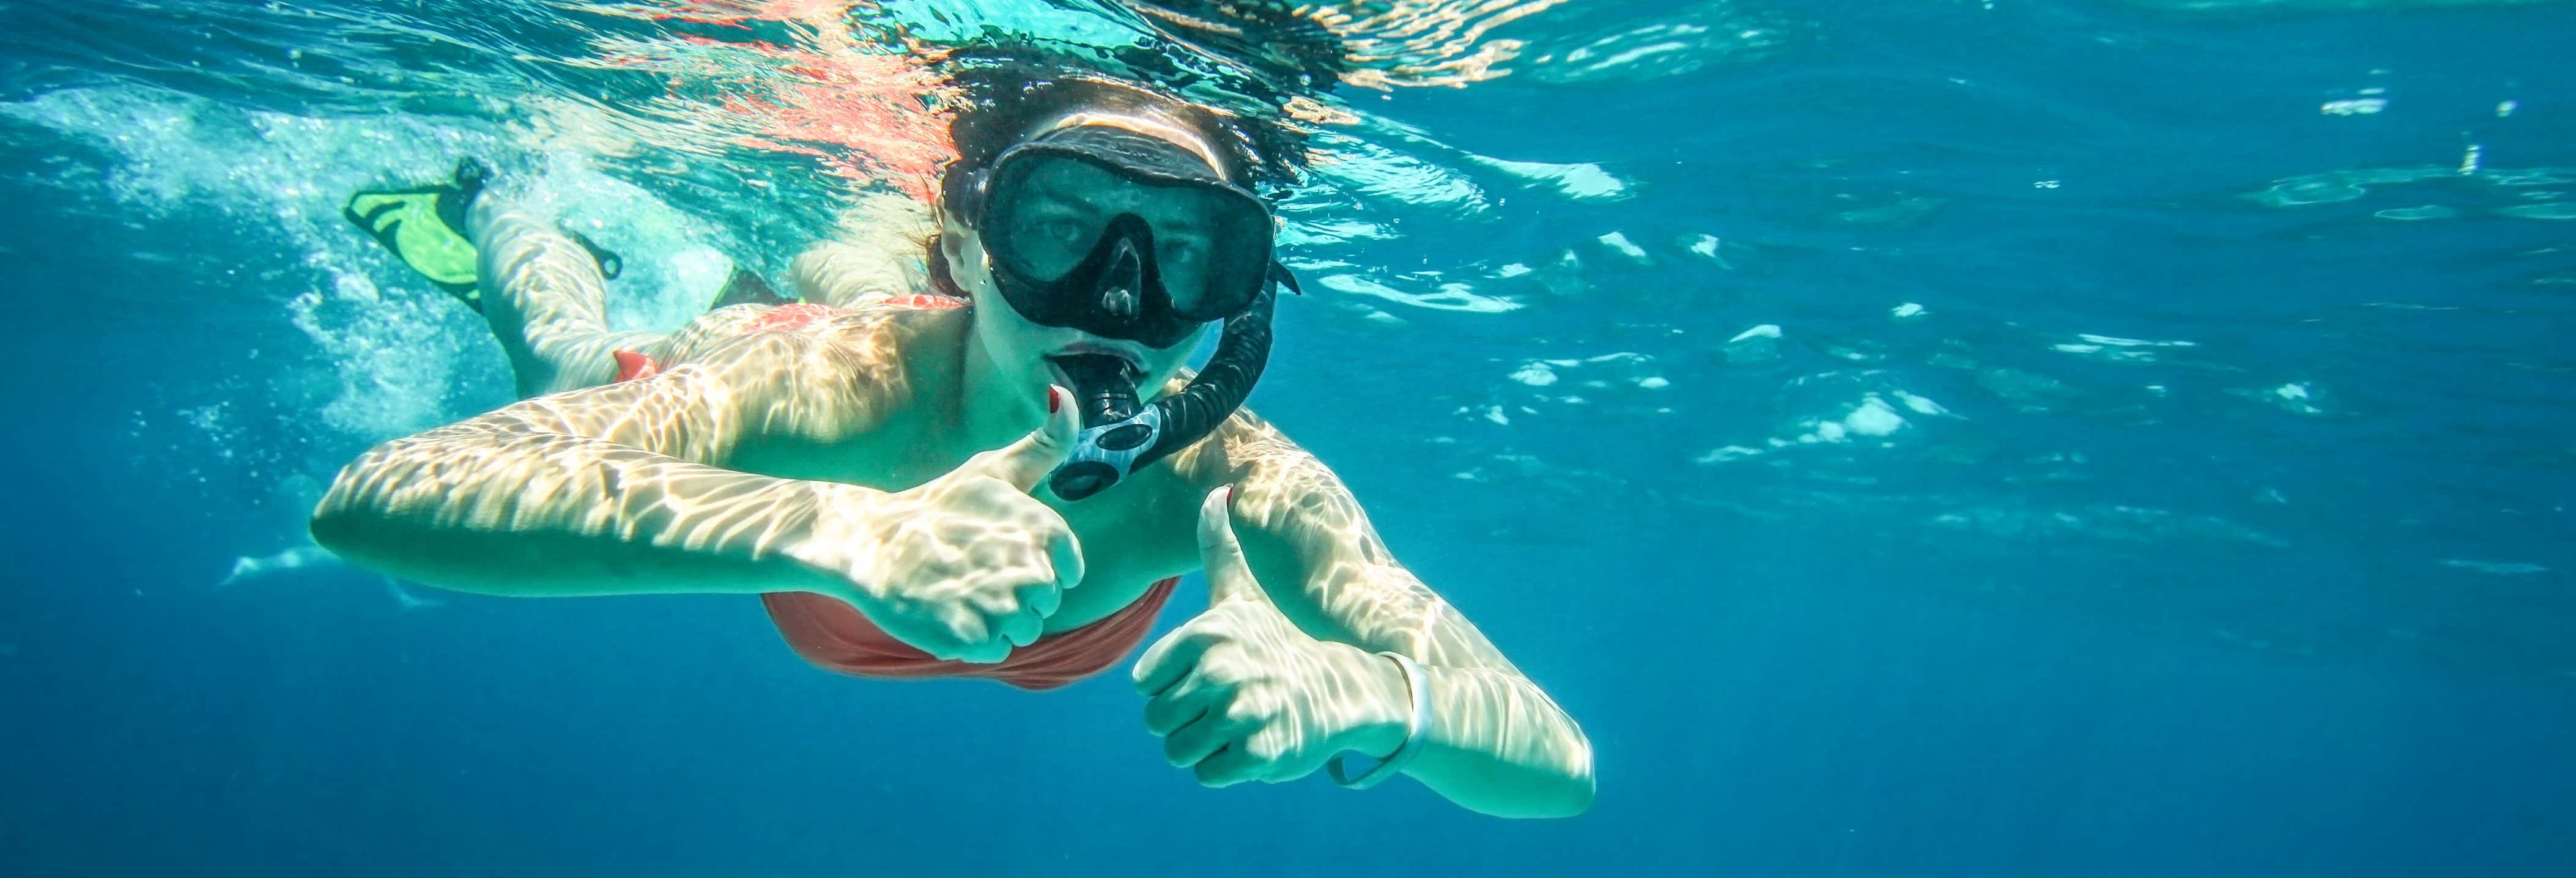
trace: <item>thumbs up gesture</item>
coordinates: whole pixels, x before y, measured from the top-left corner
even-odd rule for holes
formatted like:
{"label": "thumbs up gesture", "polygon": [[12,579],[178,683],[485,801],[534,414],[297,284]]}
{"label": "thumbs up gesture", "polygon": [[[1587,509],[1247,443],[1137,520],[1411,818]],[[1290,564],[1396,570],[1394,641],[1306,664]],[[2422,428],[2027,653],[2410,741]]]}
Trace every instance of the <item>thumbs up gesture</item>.
{"label": "thumbs up gesture", "polygon": [[1138,661],[1133,676],[1139,692],[1149,697],[1144,713],[1148,730],[1164,739],[1165,755],[1175,767],[1188,767],[1203,785],[1224,786],[1251,780],[1281,782],[1305,776],[1345,749],[1383,758],[1402,745],[1411,698],[1400,668],[1388,660],[1350,645],[1317,640],[1303,632],[1275,606],[1251,573],[1230,524],[1231,487],[1212,492],[1202,506],[1198,535],[1211,595],[1210,608],[1153,644]]}
{"label": "thumbs up gesture", "polygon": [[789,556],[840,579],[844,587],[832,593],[852,603],[888,635],[939,658],[992,664],[1040,637],[1044,620],[1059,608],[1062,591],[1080,583],[1085,568],[1078,544],[1063,518],[1030,494],[1070,453],[1079,431],[1068,392],[1050,386],[1049,417],[1042,427],[1011,445],[979,454],[949,473],[910,490],[889,494],[828,482],[810,532],[787,551]]}

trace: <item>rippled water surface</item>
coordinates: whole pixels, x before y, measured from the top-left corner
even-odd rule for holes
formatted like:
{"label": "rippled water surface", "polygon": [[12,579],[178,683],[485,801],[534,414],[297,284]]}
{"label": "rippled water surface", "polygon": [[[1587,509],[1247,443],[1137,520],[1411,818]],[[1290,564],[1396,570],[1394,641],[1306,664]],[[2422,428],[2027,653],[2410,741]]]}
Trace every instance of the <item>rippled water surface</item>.
{"label": "rippled water surface", "polygon": [[[1206,29],[1214,4],[701,1],[0,4],[0,261],[14,278],[13,493],[0,651],[0,871],[12,874],[932,874],[2561,875],[2576,861],[2576,346],[2576,6],[2554,2],[1951,0],[1918,3],[1381,1],[1276,11],[1249,37]],[[1035,697],[986,683],[865,684],[806,669],[739,598],[501,601],[403,586],[335,565],[303,545],[302,520],[333,471],[370,444],[507,403],[507,368],[480,319],[404,271],[338,216],[349,191],[434,177],[466,153],[492,160],[513,190],[626,256],[610,307],[620,327],[667,328],[696,314],[735,265],[776,273],[863,189],[922,192],[946,153],[925,56],[994,39],[1043,41],[1151,63],[1216,98],[1291,104],[1314,134],[1315,165],[1283,205],[1283,254],[1310,294],[1280,304],[1280,351],[1253,402],[1344,475],[1396,550],[1581,720],[1598,748],[1601,802],[1577,820],[1515,825],[1465,815],[1408,782],[1354,795],[1321,782],[1207,791],[1165,766],[1116,679]]]}

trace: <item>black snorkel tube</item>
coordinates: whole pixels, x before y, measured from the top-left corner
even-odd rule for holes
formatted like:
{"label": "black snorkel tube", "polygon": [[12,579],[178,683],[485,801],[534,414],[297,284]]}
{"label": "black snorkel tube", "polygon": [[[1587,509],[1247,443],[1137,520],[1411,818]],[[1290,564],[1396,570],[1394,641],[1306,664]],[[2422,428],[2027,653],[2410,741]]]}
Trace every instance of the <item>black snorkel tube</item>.
{"label": "black snorkel tube", "polygon": [[1074,450],[1049,478],[1049,487],[1063,500],[1078,501],[1110,488],[1134,472],[1209,435],[1242,404],[1265,369],[1271,346],[1275,287],[1283,285],[1298,292],[1294,278],[1274,262],[1268,282],[1245,310],[1225,320],[1218,346],[1205,365],[1182,391],[1139,407],[1138,375],[1126,361],[1109,355],[1076,355],[1052,358],[1071,380],[1082,425]]}

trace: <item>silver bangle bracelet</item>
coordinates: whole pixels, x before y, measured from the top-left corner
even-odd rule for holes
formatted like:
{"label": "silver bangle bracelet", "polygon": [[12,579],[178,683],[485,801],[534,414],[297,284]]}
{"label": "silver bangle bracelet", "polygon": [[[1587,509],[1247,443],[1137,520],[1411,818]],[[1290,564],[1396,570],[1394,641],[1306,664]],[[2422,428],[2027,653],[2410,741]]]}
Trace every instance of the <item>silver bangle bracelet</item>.
{"label": "silver bangle bracelet", "polygon": [[1419,664],[1406,655],[1390,651],[1377,653],[1394,661],[1406,679],[1411,705],[1404,741],[1394,753],[1356,777],[1350,775],[1345,764],[1349,753],[1336,754],[1327,764],[1328,772],[1335,783],[1348,789],[1368,789],[1397,774],[1424,749],[1427,743],[1426,731],[1431,719],[1431,702],[1427,675]]}

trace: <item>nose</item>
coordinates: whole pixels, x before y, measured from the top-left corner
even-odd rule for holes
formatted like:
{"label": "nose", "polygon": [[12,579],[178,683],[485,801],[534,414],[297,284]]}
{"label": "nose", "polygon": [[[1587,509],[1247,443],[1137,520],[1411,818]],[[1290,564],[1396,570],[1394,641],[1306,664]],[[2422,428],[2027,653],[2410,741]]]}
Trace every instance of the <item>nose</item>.
{"label": "nose", "polygon": [[1132,317],[1137,311],[1137,291],[1141,284],[1142,265],[1132,241],[1121,239],[1113,252],[1109,268],[1103,277],[1101,306],[1105,312],[1121,317]]}

